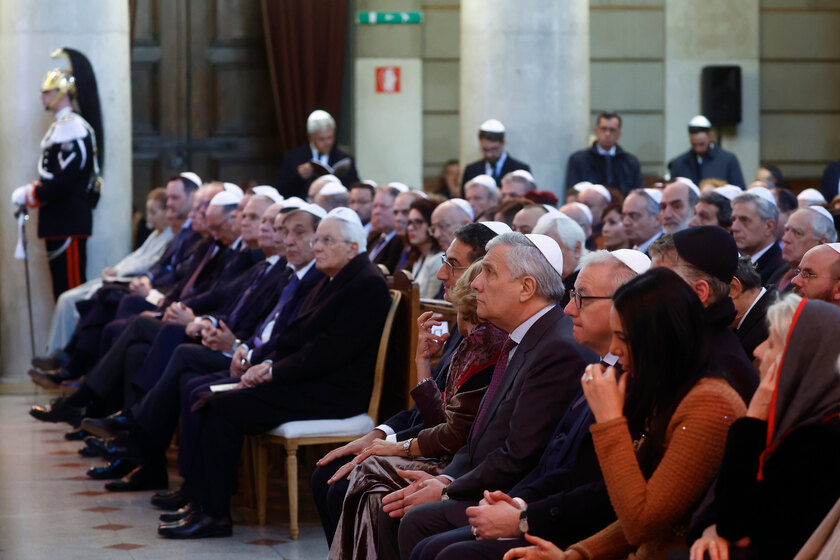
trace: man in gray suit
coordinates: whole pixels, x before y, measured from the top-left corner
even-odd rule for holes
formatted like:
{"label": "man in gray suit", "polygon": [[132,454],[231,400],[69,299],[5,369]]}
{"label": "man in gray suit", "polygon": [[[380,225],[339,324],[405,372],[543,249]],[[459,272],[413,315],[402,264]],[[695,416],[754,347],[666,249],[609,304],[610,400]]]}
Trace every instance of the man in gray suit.
{"label": "man in gray suit", "polygon": [[[572,335],[572,323],[557,304],[563,296],[562,271],[562,253],[554,240],[544,235],[512,233],[502,234],[489,242],[481,273],[472,284],[478,295],[478,315],[509,333],[466,445],[457,452],[449,466],[437,477],[419,471],[408,471],[408,478],[414,481],[411,486],[384,497],[380,532],[394,529],[386,520],[404,516],[399,528],[399,550],[406,559],[414,546],[426,536],[467,524],[465,509],[479,501],[485,488],[508,490],[535,465],[559,420],[578,390],[580,373],[585,365],[598,360],[596,355],[577,344]],[[386,538],[379,534],[380,558],[390,558],[396,551],[381,550]]]}

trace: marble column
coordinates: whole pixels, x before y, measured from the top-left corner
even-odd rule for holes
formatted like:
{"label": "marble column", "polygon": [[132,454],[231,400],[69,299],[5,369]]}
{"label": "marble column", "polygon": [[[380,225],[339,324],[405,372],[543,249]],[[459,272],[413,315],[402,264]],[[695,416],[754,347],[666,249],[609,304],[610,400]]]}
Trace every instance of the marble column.
{"label": "marble column", "polygon": [[511,155],[530,164],[539,188],[552,191],[562,197],[567,159],[570,153],[586,145],[589,128],[589,6],[587,0],[493,0],[461,0],[460,114],[460,144],[462,166],[481,157],[477,136],[480,123],[489,118],[495,118],[505,123],[507,148]]}
{"label": "marble column", "polygon": [[721,131],[721,145],[738,156],[745,180],[749,184],[759,166],[760,149],[759,32],[759,0],[687,2],[683,0],[665,0],[665,164],[690,148],[687,129],[688,122],[693,116],[702,113],[701,74],[704,65],[740,65],[742,74],[742,122],[736,126],[724,127]]}
{"label": "marble column", "polygon": [[[115,263],[130,249],[131,157],[131,100],[128,3],[109,0],[27,0],[0,2],[0,78],[3,84],[3,101],[0,105],[0,259],[3,281],[0,285],[0,380],[7,383],[25,380],[30,359],[29,322],[27,315],[24,263],[13,258],[17,234],[10,197],[13,188],[36,179],[40,140],[51,121],[51,114],[44,111],[39,98],[40,83],[49,69],[68,66],[66,59],[52,60],[50,54],[55,48],[72,47],[89,57],[96,74],[103,115],[105,140],[107,145],[103,195],[94,214],[94,232],[87,245],[88,257],[87,276],[96,277],[105,265]],[[43,353],[53,305],[48,268],[44,255],[44,244],[36,237],[37,209],[26,227],[30,244],[30,268],[37,353]]]}

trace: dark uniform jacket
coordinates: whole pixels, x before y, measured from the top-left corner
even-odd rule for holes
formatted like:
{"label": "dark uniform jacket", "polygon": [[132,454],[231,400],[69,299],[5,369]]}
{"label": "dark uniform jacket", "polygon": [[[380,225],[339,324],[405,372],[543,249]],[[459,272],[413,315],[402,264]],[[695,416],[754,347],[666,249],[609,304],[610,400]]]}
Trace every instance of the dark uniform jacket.
{"label": "dark uniform jacket", "polygon": [[686,177],[699,184],[703,180],[709,178],[715,178],[724,180],[730,184],[745,188],[745,184],[739,162],[734,154],[712,144],[707,152],[702,158],[702,164],[698,164],[695,153],[690,150],[674,159],[669,166],[672,177]]}
{"label": "dark uniform jacket", "polygon": [[[530,166],[526,163],[512,157],[508,154],[499,175],[491,174],[499,185],[501,180],[506,174],[516,170],[525,170],[530,172]],[[486,172],[486,161],[484,159],[468,164],[465,169],[462,180],[462,191],[465,184],[473,178]],[[496,166],[490,166],[494,168]]]}
{"label": "dark uniform jacket", "polygon": [[608,178],[606,157],[598,153],[595,141],[590,148],[573,153],[569,158],[566,177],[566,191],[583,180],[617,189],[625,196],[633,189],[644,187],[644,183],[638,159],[617,145],[615,153],[610,162],[611,172],[611,182]]}

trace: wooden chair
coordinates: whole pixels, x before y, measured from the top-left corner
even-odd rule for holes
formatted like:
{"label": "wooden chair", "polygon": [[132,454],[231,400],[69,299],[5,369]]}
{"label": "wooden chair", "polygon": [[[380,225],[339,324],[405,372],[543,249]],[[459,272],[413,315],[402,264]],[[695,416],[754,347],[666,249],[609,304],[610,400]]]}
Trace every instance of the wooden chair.
{"label": "wooden chair", "polygon": [[276,444],[284,446],[286,457],[290,525],[290,538],[297,539],[299,534],[298,513],[298,476],[297,449],[304,445],[345,443],[367,434],[375,427],[385,371],[386,359],[393,324],[402,296],[402,292],[392,289],[390,307],[380,340],[374,375],[373,388],[367,412],[350,418],[297,421],[287,422],[268,432],[253,439],[254,481],[259,525],[265,524],[267,499],[268,445]]}

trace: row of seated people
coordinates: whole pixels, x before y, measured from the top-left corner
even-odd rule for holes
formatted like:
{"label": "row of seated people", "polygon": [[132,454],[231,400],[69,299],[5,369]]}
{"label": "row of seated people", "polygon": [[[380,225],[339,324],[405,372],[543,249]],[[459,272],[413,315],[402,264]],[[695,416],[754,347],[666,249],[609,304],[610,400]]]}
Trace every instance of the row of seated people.
{"label": "row of seated people", "polygon": [[[372,514],[360,521],[354,512],[340,524],[337,518],[345,501],[339,482],[348,472],[328,473],[334,484],[328,490],[316,491],[329,539],[340,526],[341,537],[334,542],[334,554],[365,555],[351,547],[363,543],[376,545],[364,554],[383,557],[401,553],[406,557],[419,548],[417,537],[425,532],[429,535],[441,532],[441,525],[433,523],[431,529],[408,523],[425,509],[418,507],[426,501],[440,501],[444,496],[447,507],[461,507],[462,502],[481,497],[484,490],[508,491],[536,464],[566,410],[572,411],[585,403],[575,386],[586,363],[598,360],[596,354],[608,358],[609,347],[593,347],[581,339],[584,321],[574,321],[585,316],[583,310],[610,300],[611,296],[597,290],[591,296],[581,283],[585,265],[578,268],[574,288],[567,296],[563,283],[566,251],[551,238],[538,234],[529,237],[507,232],[495,242],[485,245],[489,239],[508,229],[502,223],[473,224],[455,230],[437,275],[447,293],[454,288],[456,279],[490,247],[490,253],[468,276],[460,290],[475,289],[476,309],[465,322],[464,332],[470,336],[469,326],[474,326],[475,338],[457,336],[455,328],[447,341],[426,331],[434,321],[423,317],[418,370],[427,372],[423,379],[434,379],[439,389],[446,389],[447,382],[441,383],[441,375],[453,374],[449,365],[466,364],[477,368],[474,379],[455,378],[449,390],[438,396],[436,417],[455,418],[461,423],[452,430],[438,430],[445,440],[402,439],[398,446],[369,446],[390,432],[401,432],[387,426],[403,423],[405,429],[415,429],[432,418],[415,411],[409,411],[390,421],[359,442],[354,442],[321,461],[323,468],[336,467],[336,456],[360,454],[350,465],[376,461],[364,456],[403,453],[410,458],[427,455],[431,440],[437,445],[438,462],[424,470],[393,469],[380,462],[375,467],[360,469],[353,476],[385,475],[394,494],[382,497],[382,492],[362,488],[352,495],[369,504],[369,495],[378,493],[384,505],[367,507]],[[323,305],[324,316],[314,312],[323,308],[314,302],[339,283],[321,280],[302,304],[302,309],[289,318],[290,323],[280,331],[266,333],[265,318],[272,317],[268,324],[279,321],[281,315],[267,313],[252,334],[233,339],[226,331],[239,335],[233,324],[242,310],[267,311],[266,296],[256,297],[257,288],[271,284],[277,289],[284,281],[267,281],[275,253],[252,267],[238,286],[219,299],[227,282],[211,287],[206,297],[217,297],[222,308],[228,306],[227,318],[232,327],[219,318],[224,314],[200,313],[198,320],[193,320],[196,311],[178,301],[158,310],[166,325],[147,317],[132,319],[88,374],[78,393],[48,408],[33,409],[33,415],[48,420],[81,420],[82,408],[101,410],[113,405],[115,396],[130,413],[101,421],[86,421],[87,428],[109,434],[118,429],[123,435],[112,440],[88,439],[91,449],[124,462],[111,468],[135,468],[125,480],[110,485],[114,490],[158,487],[166,483],[162,457],[177,423],[179,410],[183,411],[181,466],[186,481],[179,491],[155,497],[155,503],[168,507],[184,505],[185,509],[165,519],[173,521],[160,527],[161,534],[182,538],[230,534],[229,501],[243,433],[260,433],[288,419],[316,417],[345,417],[362,410],[370,390],[370,380],[359,382],[360,371],[372,372],[372,359],[367,369],[343,370],[328,384],[334,392],[330,393],[325,386],[308,386],[314,367],[318,377],[329,376],[330,364],[323,365],[325,357],[310,363],[311,338],[317,338],[321,349],[335,346],[337,355],[347,362],[347,356],[336,341],[347,342],[346,353],[358,352],[365,343],[364,333],[368,333],[373,353],[383,323],[370,314],[370,306],[376,307],[375,286],[367,285],[363,296],[357,296],[355,305],[363,305],[364,311],[355,308],[345,324],[336,325],[336,309]],[[724,416],[730,421],[739,415],[736,405],[748,402],[757,384],[757,377],[737,339],[728,329],[735,309],[727,294],[738,263],[737,250],[731,236],[718,227],[696,228],[664,237],[653,246],[660,251],[654,260],[660,266],[674,269],[694,290],[689,292],[701,309],[702,320],[688,320],[698,330],[686,337],[679,335],[685,345],[708,336],[713,354],[710,369],[702,352],[691,370],[695,372],[682,380],[672,394],[657,382],[639,395],[647,395],[642,402],[634,404],[635,417],[627,412],[635,439],[654,442],[645,449],[653,449],[652,466],[664,459],[663,445],[673,435],[669,428],[680,400],[709,370],[737,389],[736,401]],[[348,210],[336,210],[334,215],[326,216],[323,209],[309,205],[299,209],[277,209],[281,217],[269,218],[251,206],[265,197],[257,194],[242,209],[244,229],[248,218],[274,224],[283,235],[286,259],[299,271],[293,255],[302,248],[293,238],[305,235],[289,228],[303,213],[310,222],[315,268],[336,279],[354,262],[370,265],[370,255],[364,254],[365,236],[358,216]],[[626,392],[627,378],[631,378],[628,406],[636,386],[632,373],[645,369],[636,364],[632,347],[625,339],[626,347],[615,352],[620,364],[630,375],[624,378],[625,387],[614,383],[622,401]],[[237,385],[244,390],[207,396],[207,386],[232,373],[239,373],[252,364]],[[612,257],[631,272],[640,273],[647,267],[645,255],[637,251],[624,251]],[[649,340],[654,332],[680,330],[655,313],[648,324],[638,328]],[[197,348],[214,362],[201,369],[195,346],[177,346],[188,338],[201,338],[205,348]],[[435,372],[429,372],[424,360],[440,345],[450,360],[442,359]],[[187,286],[195,284],[204,266],[213,256],[207,251],[190,274],[182,274]],[[214,224],[212,208],[232,207],[227,196],[213,196],[205,219]],[[355,299],[351,293],[339,292],[332,301],[346,313],[354,306],[346,299]],[[318,332],[306,330],[306,310],[312,312],[311,323],[316,324],[329,314],[330,333],[322,323]],[[665,348],[674,348],[677,356],[691,356],[663,337],[655,342]],[[499,348],[499,333],[480,324],[491,324],[510,335]],[[676,290],[673,283],[666,288],[656,285],[656,299]],[[434,396],[432,381],[425,381],[418,389]],[[192,323],[177,325],[179,312],[184,312]],[[561,312],[563,297],[572,299],[565,307],[571,320]],[[199,373],[218,372],[222,367],[227,369],[208,378],[199,379]],[[470,387],[479,393],[459,395],[461,387]],[[328,235],[332,226],[353,230]],[[454,356],[458,340],[464,348],[464,355]],[[590,400],[591,412],[598,419],[598,406]],[[346,243],[346,263],[337,257]],[[268,354],[258,353],[264,347],[257,340],[274,350]],[[355,405],[347,404],[357,392],[361,399]],[[619,524],[617,533],[614,526],[610,538],[618,538],[622,530]],[[286,307],[281,292],[275,306]],[[583,387],[594,379],[590,374],[585,374]],[[269,244],[263,241],[264,255],[270,254]],[[328,412],[319,408],[322,401],[328,401]],[[665,309],[680,308],[677,303],[669,302]],[[409,514],[402,523],[396,522],[407,510]],[[214,236],[225,228],[214,225]],[[457,414],[450,413],[453,406],[462,407]],[[616,274],[601,275],[612,282]],[[641,309],[649,309],[652,304],[646,300]],[[570,434],[568,426],[557,435]],[[650,411],[662,411],[665,416],[659,417]],[[497,352],[488,351],[487,344],[496,347]],[[595,374],[596,386],[604,378]],[[360,538],[356,530],[362,530],[367,538]],[[518,341],[513,350],[509,346],[511,340]],[[699,484],[701,494],[709,484]],[[452,522],[448,509],[443,517]],[[493,370],[489,380],[487,368],[492,365]],[[710,460],[712,473],[718,464]],[[385,296],[382,319],[388,304]],[[724,437],[728,424],[722,421]],[[687,498],[687,509],[695,503]],[[322,218],[322,222],[314,229],[315,221]],[[523,502],[515,502],[521,512]],[[172,332],[161,336],[172,325]],[[326,520],[332,520],[332,532]],[[645,315],[635,311],[633,317]],[[249,337],[250,343],[240,344]],[[617,508],[610,493],[613,508]],[[666,539],[665,546],[674,542]],[[560,223],[572,220],[558,219]]]}

